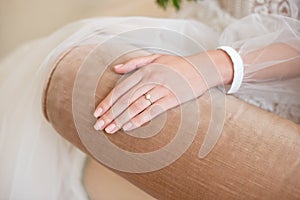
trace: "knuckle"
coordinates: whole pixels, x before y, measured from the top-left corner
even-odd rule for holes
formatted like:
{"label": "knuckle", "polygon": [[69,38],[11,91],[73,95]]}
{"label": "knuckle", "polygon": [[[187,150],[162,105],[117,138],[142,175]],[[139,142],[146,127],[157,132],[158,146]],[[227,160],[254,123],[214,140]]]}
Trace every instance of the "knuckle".
{"label": "knuckle", "polygon": [[119,101],[120,104],[122,105],[129,106],[130,100],[131,99],[130,96],[132,95],[127,94],[129,95],[125,95],[123,99],[122,97]]}
{"label": "knuckle", "polygon": [[110,111],[109,111],[100,118],[105,121],[107,123],[111,122],[113,119],[113,113]]}
{"label": "knuckle", "polygon": [[135,126],[140,126],[144,124],[150,120],[148,116],[147,118],[146,115],[140,115],[138,116],[133,119],[132,120],[133,124],[137,125]]}
{"label": "knuckle", "polygon": [[107,101],[103,101],[103,103],[102,101],[100,105],[99,105],[102,109],[106,110],[109,109],[110,106],[109,105]]}
{"label": "knuckle", "polygon": [[113,119],[117,117],[118,113],[118,109],[114,107],[111,109],[110,110],[108,113],[108,118]]}
{"label": "knuckle", "polygon": [[99,120],[103,120],[106,124],[107,123],[111,121],[109,117],[107,115],[103,115]]}
{"label": "knuckle", "polygon": [[129,112],[130,111],[134,113],[138,112],[144,109],[144,106],[142,102],[138,101],[134,103],[130,106]]}
{"label": "knuckle", "polygon": [[128,112],[125,112],[119,116],[114,120],[118,127],[122,127],[126,122],[130,121],[132,117]]}
{"label": "knuckle", "polygon": [[129,98],[122,98],[118,100],[112,108],[112,109],[116,111],[118,110],[122,110],[124,108],[129,106],[130,105]]}
{"label": "knuckle", "polygon": [[115,123],[117,127],[122,127],[122,126],[124,123],[122,119],[120,118],[118,118],[114,120],[114,124]]}
{"label": "knuckle", "polygon": [[116,88],[113,88],[109,95],[108,99],[107,100],[107,104],[114,102],[114,100],[116,100],[118,96],[118,95],[120,92],[121,85],[119,84],[118,84],[114,87]]}

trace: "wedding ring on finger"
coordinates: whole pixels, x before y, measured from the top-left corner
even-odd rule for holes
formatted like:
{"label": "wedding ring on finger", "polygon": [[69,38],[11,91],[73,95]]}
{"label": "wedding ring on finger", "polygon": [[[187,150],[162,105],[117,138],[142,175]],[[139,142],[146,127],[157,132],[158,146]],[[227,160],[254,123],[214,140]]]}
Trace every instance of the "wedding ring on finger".
{"label": "wedding ring on finger", "polygon": [[144,98],[150,102],[150,104],[154,103],[151,101],[151,95],[148,93],[147,92],[144,96],[146,97]]}

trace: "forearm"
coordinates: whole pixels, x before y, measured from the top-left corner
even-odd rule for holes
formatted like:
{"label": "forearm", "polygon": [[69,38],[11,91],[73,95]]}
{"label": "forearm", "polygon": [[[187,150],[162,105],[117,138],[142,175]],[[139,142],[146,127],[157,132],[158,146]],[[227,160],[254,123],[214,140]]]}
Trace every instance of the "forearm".
{"label": "forearm", "polygon": [[[246,69],[245,74],[246,72],[246,81],[252,82],[250,81],[261,82],[275,80],[280,80],[292,78],[300,76],[300,65],[299,67],[300,59],[300,51],[286,44],[282,43],[275,43],[270,45],[269,45],[264,48],[251,52],[247,54],[243,55],[243,59]],[[259,69],[259,65],[262,63],[270,63],[268,67],[266,67]],[[299,43],[300,46],[299,41],[295,41],[295,44]]]}
{"label": "forearm", "polygon": [[[243,84],[251,87],[260,82],[271,82],[286,79],[293,79],[300,74],[299,69],[300,39],[299,20],[280,16],[258,15],[250,15],[228,26],[221,34],[217,43],[221,46],[229,46],[235,49],[239,54],[243,61],[244,73]],[[270,92],[273,88],[268,88]]]}
{"label": "forearm", "polygon": [[[300,175],[289,173],[297,169],[297,159],[299,155],[299,126],[249,105],[229,96],[226,97],[226,116],[222,136],[213,151],[204,159],[199,159],[198,154],[205,134],[208,130],[211,117],[211,106],[209,96],[206,95],[197,100],[200,108],[191,107],[190,113],[196,112],[205,113],[198,119],[188,117],[184,119],[186,129],[183,130],[186,135],[193,134],[191,128],[197,119],[200,123],[197,130],[197,134],[190,148],[177,160],[172,164],[160,170],[149,173],[127,173],[115,171],[153,196],[159,198],[191,199],[206,198],[216,198],[220,196],[231,199],[260,197],[265,198],[271,197],[284,198],[299,198],[298,188]],[[92,149],[100,146],[102,136],[98,133],[93,132],[94,118],[91,111],[82,109],[92,117],[88,118],[82,117],[81,124],[88,122],[89,126],[86,126],[86,137],[92,138],[86,144],[90,151],[85,150],[74,123],[74,110],[72,109],[73,95],[77,73],[83,61],[87,59],[91,61],[89,48],[79,47],[73,50],[59,62],[50,80],[46,108],[50,122],[60,134],[87,153],[92,155],[101,154],[114,159],[111,149],[105,149],[99,153]],[[114,135],[106,135],[110,141],[128,152],[150,152],[161,148],[168,144],[179,129],[182,114],[179,107],[168,111],[167,119],[160,133],[150,138],[141,139],[129,136],[121,131]],[[104,98],[120,77],[107,68],[98,84],[95,96],[96,102]],[[109,57],[109,52],[115,49],[106,49],[96,53],[105,59]],[[101,58],[90,63],[99,67],[105,67]],[[153,126],[155,130],[161,125],[160,120],[154,121]],[[83,98],[79,100],[81,106],[85,106]],[[295,190],[290,189],[291,184],[295,186]],[[133,167],[138,163],[132,163]],[[271,150],[276,147],[276,151]],[[256,150],[258,146],[260,151]]]}
{"label": "forearm", "polygon": [[[204,88],[208,89],[221,85],[227,85],[232,83],[234,73],[233,68],[233,64],[231,60],[231,59],[227,53],[221,50],[209,50],[211,51],[202,52],[198,54],[193,55],[186,58],[191,65],[193,65],[194,69],[198,72],[193,74],[199,79],[204,80],[205,84],[205,86],[197,84],[194,89],[197,90],[197,88]],[[200,94],[202,94],[201,91]]]}
{"label": "forearm", "polygon": [[[282,43],[277,43],[265,47],[261,49],[251,52],[243,56],[242,59],[244,63],[245,71],[245,78],[244,82],[262,82],[276,80],[280,80],[292,78],[296,77],[300,75],[300,69],[299,65],[300,61],[300,52],[296,49],[292,47]],[[212,87],[219,85],[226,85],[231,84],[234,77],[233,73],[234,69],[231,59],[227,53],[221,50],[212,50],[206,52],[209,57],[214,65],[213,66],[217,71],[216,75],[221,77],[219,82],[210,86]],[[260,69],[254,66],[261,65],[259,63],[270,63],[270,66]],[[196,55],[192,56],[192,59],[195,60],[204,53],[200,53],[201,55]],[[201,71],[201,63],[196,64],[197,68]],[[213,79],[216,77],[210,77]]]}
{"label": "forearm", "polygon": [[232,83],[233,77],[234,75],[233,70],[233,64],[228,54],[221,50],[212,50],[214,51],[209,51],[207,52],[213,63],[214,63],[217,70],[222,79],[221,78],[222,82],[219,84],[227,85]]}

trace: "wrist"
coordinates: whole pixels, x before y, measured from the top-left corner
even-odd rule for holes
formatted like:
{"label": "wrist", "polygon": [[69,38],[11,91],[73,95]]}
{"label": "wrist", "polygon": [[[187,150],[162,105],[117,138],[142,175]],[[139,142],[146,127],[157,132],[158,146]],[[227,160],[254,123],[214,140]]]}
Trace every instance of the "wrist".
{"label": "wrist", "polygon": [[232,83],[234,74],[233,64],[231,59],[227,53],[221,50],[213,50],[207,52],[212,61],[215,65],[221,77],[221,81],[223,81],[219,84],[227,85]]}

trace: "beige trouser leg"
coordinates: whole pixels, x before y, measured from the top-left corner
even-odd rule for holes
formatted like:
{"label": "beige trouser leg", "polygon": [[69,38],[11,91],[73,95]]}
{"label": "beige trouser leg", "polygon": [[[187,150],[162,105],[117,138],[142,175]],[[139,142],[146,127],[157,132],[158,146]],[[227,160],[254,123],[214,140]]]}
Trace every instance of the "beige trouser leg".
{"label": "beige trouser leg", "polygon": [[[211,111],[210,98],[207,94],[198,99],[202,115],[199,124],[198,132],[192,145],[176,162],[158,171],[138,174],[114,171],[155,198],[162,199],[254,199],[258,198],[267,199],[300,199],[300,129],[298,125],[243,102],[231,96],[226,96],[226,111],[225,122],[220,139],[208,156],[199,160],[198,153],[208,127]],[[90,154],[82,144],[76,132],[74,125],[72,111],[72,94],[77,70],[93,47],[76,47],[61,58],[56,65],[46,90],[44,103],[46,116],[58,133],[88,154]],[[108,136],[110,140],[121,148],[129,151],[142,152],[152,151],[165,145],[172,139],[174,131],[179,127],[175,126],[180,122],[180,110],[176,108],[169,111],[167,120],[161,133],[151,138],[143,140],[131,137],[121,132]],[[107,94],[120,77],[107,69],[98,85],[97,94],[97,102]],[[193,123],[194,118],[186,123]],[[125,57],[120,59],[129,59]]]}

